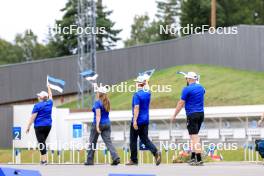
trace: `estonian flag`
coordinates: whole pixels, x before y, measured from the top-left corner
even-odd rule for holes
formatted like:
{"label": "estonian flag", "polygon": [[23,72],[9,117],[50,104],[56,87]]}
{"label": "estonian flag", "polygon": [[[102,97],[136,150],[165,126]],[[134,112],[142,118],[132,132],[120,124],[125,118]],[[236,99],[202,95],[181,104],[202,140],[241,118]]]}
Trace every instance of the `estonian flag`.
{"label": "estonian flag", "polygon": [[51,89],[53,89],[59,91],[61,93],[63,92],[65,84],[65,81],[64,81],[60,79],[55,78],[50,76],[47,76],[47,85],[49,85]]}
{"label": "estonian flag", "polygon": [[[179,71],[175,73],[180,74],[181,74],[185,76],[187,76],[187,73],[180,71]],[[197,84],[200,84],[200,75],[197,75],[198,77],[196,81]]]}
{"label": "estonian flag", "polygon": [[91,70],[87,70],[79,74],[81,75],[81,76],[85,78],[85,79],[89,81],[96,80],[98,76],[99,75],[95,73],[95,72]]}
{"label": "estonian flag", "polygon": [[181,74],[185,76],[187,75],[187,73],[180,71],[178,71],[177,74]]}
{"label": "estonian flag", "polygon": [[147,79],[151,79],[150,78],[153,74],[155,71],[155,69],[151,69],[153,70],[148,70],[144,72],[140,73],[139,72],[139,76],[143,76]]}

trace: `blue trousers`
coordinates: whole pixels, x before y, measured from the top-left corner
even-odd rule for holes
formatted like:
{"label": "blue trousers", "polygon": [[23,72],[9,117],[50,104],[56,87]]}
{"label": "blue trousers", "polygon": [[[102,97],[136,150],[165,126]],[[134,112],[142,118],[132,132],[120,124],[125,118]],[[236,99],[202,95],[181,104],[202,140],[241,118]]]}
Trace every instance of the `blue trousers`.
{"label": "blue trousers", "polygon": [[137,152],[138,141],[138,137],[139,137],[141,141],[146,147],[147,148],[151,151],[151,153],[155,156],[157,152],[158,151],[156,147],[148,137],[148,125],[138,125],[138,130],[136,130],[133,128],[133,124],[131,124],[130,131],[130,147],[131,155],[130,159],[135,163],[138,163]]}

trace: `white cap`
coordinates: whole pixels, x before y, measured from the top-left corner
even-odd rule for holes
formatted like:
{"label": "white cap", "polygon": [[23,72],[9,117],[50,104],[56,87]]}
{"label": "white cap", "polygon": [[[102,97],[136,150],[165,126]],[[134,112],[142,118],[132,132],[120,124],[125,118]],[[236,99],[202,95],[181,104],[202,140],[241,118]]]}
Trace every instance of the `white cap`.
{"label": "white cap", "polygon": [[145,83],[147,79],[148,78],[144,75],[141,75],[137,77],[138,78],[133,81],[140,83]]}
{"label": "white cap", "polygon": [[194,72],[189,72],[185,75],[185,79],[186,78],[197,80],[198,79],[198,75]]}
{"label": "white cap", "polygon": [[42,91],[36,95],[39,97],[48,97],[48,93],[46,91]]}
{"label": "white cap", "polygon": [[95,90],[95,92],[98,92],[106,94],[108,91],[108,89],[104,86],[99,86],[101,87],[96,87]]}

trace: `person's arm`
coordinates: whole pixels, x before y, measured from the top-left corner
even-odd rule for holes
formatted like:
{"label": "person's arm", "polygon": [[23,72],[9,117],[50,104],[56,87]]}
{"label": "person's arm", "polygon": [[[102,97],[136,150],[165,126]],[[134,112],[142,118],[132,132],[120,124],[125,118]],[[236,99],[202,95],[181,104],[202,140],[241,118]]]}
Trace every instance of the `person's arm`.
{"label": "person's arm", "polygon": [[185,101],[184,100],[180,100],[177,104],[174,114],[172,118],[172,120],[175,120],[177,115],[178,115],[184,106],[185,105]]}
{"label": "person's arm", "polygon": [[49,97],[48,98],[52,100],[53,99],[52,95],[52,91],[49,84],[48,86],[47,84],[48,91],[48,95]]}
{"label": "person's arm", "polygon": [[137,119],[138,119],[139,111],[139,105],[135,105],[134,108],[133,112],[134,111],[133,125],[134,129],[137,130],[138,130]]}
{"label": "person's arm", "polygon": [[133,120],[132,125],[133,123],[133,128],[136,130],[138,130],[137,120],[139,115],[139,111],[140,107],[139,108],[140,101],[138,96],[136,92],[133,96],[133,98],[132,103],[134,108],[132,109],[133,113]]}
{"label": "person's arm", "polygon": [[172,121],[175,121],[176,117],[180,112],[184,106],[185,104],[185,102],[188,96],[188,88],[186,87],[182,90],[181,99],[177,104],[175,111],[172,117]]}
{"label": "person's arm", "polygon": [[37,113],[33,113],[30,118],[27,128],[26,133],[29,133],[31,125],[32,125],[35,120],[37,116]]}
{"label": "person's arm", "polygon": [[98,133],[101,133],[100,128],[101,112],[101,110],[100,109],[96,109],[96,129]]}

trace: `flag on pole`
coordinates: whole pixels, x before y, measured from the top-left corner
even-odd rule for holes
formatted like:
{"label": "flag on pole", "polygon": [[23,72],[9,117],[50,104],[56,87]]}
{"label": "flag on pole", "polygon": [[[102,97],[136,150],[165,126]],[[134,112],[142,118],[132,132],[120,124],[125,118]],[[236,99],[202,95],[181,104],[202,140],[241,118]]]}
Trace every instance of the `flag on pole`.
{"label": "flag on pole", "polygon": [[91,70],[87,70],[79,74],[81,75],[81,76],[85,78],[85,79],[89,81],[96,80],[98,76],[99,75],[95,73],[95,72]]}
{"label": "flag on pole", "polygon": [[[178,74],[182,74],[183,76],[187,76],[188,73],[180,71],[176,72]],[[197,78],[196,83],[199,84],[200,80],[200,75],[197,74]]]}
{"label": "flag on pole", "polygon": [[198,84],[200,84],[200,75],[198,75],[196,82]]}
{"label": "flag on pole", "polygon": [[185,76],[187,75],[187,73],[180,71],[178,71],[177,74],[181,74]]}
{"label": "flag on pole", "polygon": [[144,72],[140,73],[139,72],[139,76],[144,76],[148,81],[153,74],[154,74],[155,70],[156,69],[151,69],[153,70],[148,70]]}
{"label": "flag on pole", "polygon": [[61,93],[63,92],[65,84],[65,81],[60,79],[49,76],[47,76],[47,85],[49,85],[51,89],[53,89],[59,91]]}

